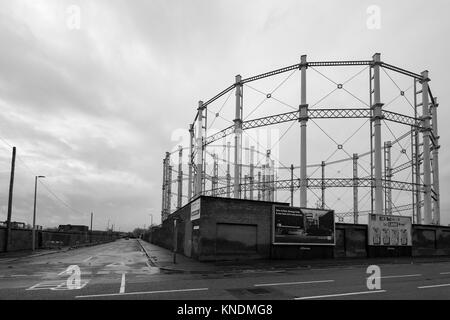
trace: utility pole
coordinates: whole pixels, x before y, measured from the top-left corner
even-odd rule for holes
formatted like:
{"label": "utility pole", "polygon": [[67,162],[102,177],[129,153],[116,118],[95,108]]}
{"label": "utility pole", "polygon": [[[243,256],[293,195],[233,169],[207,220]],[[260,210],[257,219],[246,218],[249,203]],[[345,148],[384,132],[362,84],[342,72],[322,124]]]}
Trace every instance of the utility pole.
{"label": "utility pole", "polygon": [[91,212],[90,228],[90,242],[92,242],[92,238],[93,224],[93,212]]}
{"label": "utility pole", "polygon": [[15,170],[15,162],[16,152],[16,148],[14,145],[12,152],[11,172],[10,176],[9,197],[8,202],[7,223],[7,227],[5,235],[5,240],[4,251],[7,252],[8,250],[10,240],[11,228],[12,205],[13,195],[14,176]]}
{"label": "utility pole", "polygon": [[45,176],[35,176],[35,186],[34,201],[33,220],[32,239],[32,251],[36,250],[35,249],[35,241],[36,223],[36,213],[37,195],[37,182],[39,178],[45,178]]}

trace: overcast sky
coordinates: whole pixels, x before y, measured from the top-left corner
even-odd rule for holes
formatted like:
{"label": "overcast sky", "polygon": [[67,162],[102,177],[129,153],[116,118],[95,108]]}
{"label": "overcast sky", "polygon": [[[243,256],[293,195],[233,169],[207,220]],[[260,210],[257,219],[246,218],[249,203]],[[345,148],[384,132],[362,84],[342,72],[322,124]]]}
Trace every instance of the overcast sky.
{"label": "overcast sky", "polygon": [[[44,184],[38,186],[38,225],[50,226],[65,224],[89,224],[90,211],[95,212],[94,229],[105,229],[109,220],[117,229],[128,230],[151,223],[149,214],[153,213],[154,223],[159,223],[161,206],[162,159],[165,151],[171,151],[178,143],[171,138],[177,130],[186,129],[194,117],[198,100],[207,100],[233,82],[236,74],[248,76],[297,63],[301,54],[307,54],[309,60],[370,59],[375,52],[381,52],[383,60],[418,73],[429,69],[433,94],[439,97],[440,107],[442,221],[449,224],[450,201],[447,196],[450,187],[449,142],[450,129],[443,122],[450,117],[448,89],[448,43],[450,2],[446,0],[420,1],[334,1],[282,1],[150,0],[146,1],[92,0],[88,1],[38,0],[0,0],[0,151],[0,220],[6,219],[11,149],[12,144],[17,147],[16,182],[14,192],[13,220],[31,223],[35,175],[45,175]],[[381,10],[380,29],[369,29],[367,7],[377,4]],[[79,27],[75,15],[80,12]]]}

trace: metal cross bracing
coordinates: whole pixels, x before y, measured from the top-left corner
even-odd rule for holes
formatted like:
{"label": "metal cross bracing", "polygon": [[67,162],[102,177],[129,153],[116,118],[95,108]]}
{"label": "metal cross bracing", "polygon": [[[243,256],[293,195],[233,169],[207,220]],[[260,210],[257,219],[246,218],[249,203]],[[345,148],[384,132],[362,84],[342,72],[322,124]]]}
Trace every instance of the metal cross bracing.
{"label": "metal cross bracing", "polygon": [[[318,179],[308,178],[307,181],[308,188],[316,189],[320,189],[324,186],[327,188],[354,188],[354,178],[334,178]],[[382,179],[382,184],[384,188],[388,188],[393,190],[408,191],[412,191],[414,187],[419,186],[412,183]],[[289,179],[285,180],[278,180],[274,181],[274,188],[278,190],[291,190],[291,188],[298,189],[300,188],[300,179]],[[253,185],[246,183],[241,184],[241,190],[251,191],[252,190],[264,190],[265,187],[263,182],[254,182]],[[204,191],[203,195],[211,195],[222,196],[226,194],[226,187],[217,187],[217,188]],[[357,182],[357,187],[368,188],[372,187],[372,180],[368,178],[359,178]],[[231,186],[232,190],[235,186]]]}
{"label": "metal cross bracing", "polygon": [[[354,108],[324,109],[308,109],[307,117],[310,119],[337,119],[364,118],[371,119],[371,114],[370,109],[364,108]],[[242,125],[242,129],[245,130],[293,121],[300,121],[299,111],[294,111],[250,120],[243,121]],[[421,120],[413,117],[389,111],[382,110],[382,118],[386,120],[422,129]],[[206,138],[205,141],[204,146],[226,137],[234,133],[234,126],[230,126]]]}
{"label": "metal cross bracing", "polygon": [[[291,205],[296,205],[300,194],[300,205],[306,205],[308,195],[316,198],[317,207],[334,209],[336,203],[343,204],[343,199],[352,203],[337,214],[340,218],[358,223],[358,217],[368,213],[412,215],[415,223],[440,224],[439,201],[439,137],[437,129],[437,100],[431,93],[427,70],[419,74],[382,62],[380,54],[375,54],[371,60],[309,62],[303,55],[299,63],[247,78],[236,76],[235,82],[210,99],[199,103],[194,121],[189,127],[190,143],[179,151],[186,149],[187,164],[172,164],[170,154],[163,160],[163,220],[172,211],[199,195],[208,195],[260,200],[290,200]],[[300,123],[300,163],[283,164],[271,151],[298,122]],[[308,163],[306,153],[311,147],[306,136],[311,124],[331,140],[335,147],[330,149],[330,155],[319,162]],[[250,137],[246,132],[253,129],[288,123],[292,123],[275,143],[262,146],[258,141],[251,141],[252,146],[243,146],[243,137]],[[339,141],[334,134],[320,124],[320,119],[364,119],[364,123],[346,139]],[[318,74],[335,86],[332,91],[314,103],[308,105],[306,76],[310,71]],[[279,93],[273,94],[298,72],[300,76],[299,94],[297,107],[285,102]],[[317,68],[352,67],[364,67],[346,81],[338,82],[321,72]],[[367,152],[351,153],[348,141],[354,138],[368,124],[370,146]],[[347,84],[368,71],[368,101],[351,90]],[[286,73],[287,77],[272,90],[260,90],[248,84]],[[249,119],[261,106],[270,104],[289,107],[292,111]],[[337,103],[348,107],[329,107],[323,102],[338,91],[349,94],[354,103]],[[381,84],[385,75],[398,91],[393,99],[384,104]],[[244,102],[244,86],[263,95],[264,99],[253,108]],[[407,102],[412,110],[411,114],[385,109],[395,102]],[[230,124],[219,131],[207,135],[218,118]],[[227,111],[234,91],[235,99],[234,119],[224,116],[223,110]],[[397,84],[390,72],[411,80],[410,87]],[[226,141],[218,152],[215,142]],[[413,88],[413,101],[407,98],[406,91],[410,93]],[[342,151],[346,157],[335,159]],[[405,204],[405,192],[411,194]],[[245,160],[242,152],[251,154]],[[352,107],[356,100],[361,107]],[[208,125],[208,115],[214,116]],[[173,189],[169,184],[179,184]],[[368,191],[359,193],[361,187]]]}

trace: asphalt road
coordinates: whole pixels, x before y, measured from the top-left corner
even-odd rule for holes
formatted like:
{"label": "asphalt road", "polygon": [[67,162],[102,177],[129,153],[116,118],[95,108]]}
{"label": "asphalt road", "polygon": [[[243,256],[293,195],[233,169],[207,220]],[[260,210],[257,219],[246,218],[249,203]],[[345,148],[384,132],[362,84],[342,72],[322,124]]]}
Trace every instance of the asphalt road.
{"label": "asphalt road", "polygon": [[[450,262],[411,264],[389,264],[381,265],[381,288],[369,290],[367,286],[367,268],[360,266],[353,266],[296,270],[249,270],[232,273],[208,273],[202,274],[168,273],[151,266],[136,239],[121,240],[111,243],[41,256],[16,259],[0,259],[0,299],[134,299],[218,300],[225,299],[277,300],[306,299],[450,299]],[[81,272],[78,282],[76,275],[77,269]]]}

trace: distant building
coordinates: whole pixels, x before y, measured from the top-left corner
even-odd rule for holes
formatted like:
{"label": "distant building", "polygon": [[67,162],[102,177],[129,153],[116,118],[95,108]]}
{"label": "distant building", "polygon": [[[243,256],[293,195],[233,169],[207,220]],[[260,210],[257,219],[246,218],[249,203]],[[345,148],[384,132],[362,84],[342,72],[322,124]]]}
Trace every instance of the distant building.
{"label": "distant building", "polygon": [[88,226],[80,225],[73,225],[67,224],[69,225],[59,225],[58,230],[58,231],[69,232],[77,231],[80,232],[87,232],[89,231],[89,227]]}
{"label": "distant building", "polygon": [[[22,222],[10,221],[11,228],[16,229],[24,229],[26,224]],[[7,227],[7,221],[2,221],[1,223],[0,221],[0,226],[5,227]]]}

